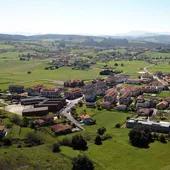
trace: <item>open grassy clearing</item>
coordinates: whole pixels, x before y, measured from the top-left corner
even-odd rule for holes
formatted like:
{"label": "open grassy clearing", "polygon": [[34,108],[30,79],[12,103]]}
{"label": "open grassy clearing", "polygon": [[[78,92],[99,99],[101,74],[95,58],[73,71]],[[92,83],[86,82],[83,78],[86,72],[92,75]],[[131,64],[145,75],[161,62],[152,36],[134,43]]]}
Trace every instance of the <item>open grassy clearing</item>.
{"label": "open grassy clearing", "polygon": [[157,72],[155,71],[160,71],[168,73],[170,70],[170,65],[167,63],[160,63],[156,65],[152,65],[154,66],[148,68],[147,70],[153,73]]}
{"label": "open grassy clearing", "polygon": [[149,57],[152,58],[160,58],[164,59],[166,57],[170,58],[170,53],[166,53],[156,52],[145,52],[144,54]]}
{"label": "open grassy clearing", "polygon": [[163,91],[156,96],[166,98],[170,97],[170,92],[168,91]]}
{"label": "open grassy clearing", "polygon": [[11,49],[15,47],[11,45],[1,44],[0,42],[0,49]]}

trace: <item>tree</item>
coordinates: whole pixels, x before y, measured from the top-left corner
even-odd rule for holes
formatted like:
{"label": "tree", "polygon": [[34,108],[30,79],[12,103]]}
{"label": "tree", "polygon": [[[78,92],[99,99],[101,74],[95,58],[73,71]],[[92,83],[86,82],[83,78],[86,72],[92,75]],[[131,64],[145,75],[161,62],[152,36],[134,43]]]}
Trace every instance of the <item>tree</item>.
{"label": "tree", "polygon": [[103,135],[106,131],[106,128],[104,127],[100,128],[99,128],[97,132],[99,135]]}
{"label": "tree", "polygon": [[122,68],[124,65],[122,62],[121,64]]}
{"label": "tree", "polygon": [[114,126],[117,128],[120,128],[121,127],[120,123],[118,123]]}
{"label": "tree", "polygon": [[114,66],[118,66],[118,63],[115,63]]}
{"label": "tree", "polygon": [[95,144],[98,145],[102,145],[102,143],[101,138],[98,134],[95,139]]}
{"label": "tree", "polygon": [[81,135],[75,135],[74,137],[73,135],[72,142],[73,149],[78,150],[86,150],[87,148],[87,142],[85,138]]}
{"label": "tree", "polygon": [[56,142],[53,146],[53,152],[55,153],[60,152],[60,145],[57,143]]}
{"label": "tree", "polygon": [[7,137],[4,137],[2,140],[2,141],[5,147],[6,146],[11,146],[12,144],[12,139]]}
{"label": "tree", "polygon": [[83,105],[83,101],[82,100],[78,101],[79,108],[80,107],[84,106]]}
{"label": "tree", "polygon": [[151,129],[144,127],[136,127],[134,128],[130,131],[129,136],[130,143],[134,146],[141,148],[148,148],[150,143],[153,141],[151,133]]}
{"label": "tree", "polygon": [[33,72],[29,71],[28,70],[27,74],[31,74]]}
{"label": "tree", "polygon": [[17,124],[15,125],[20,125],[21,124],[21,120],[19,116],[16,114],[14,114],[11,118],[10,120],[11,122]]}
{"label": "tree", "polygon": [[94,170],[94,166],[92,161],[86,156],[78,155],[78,157],[73,158],[72,162],[73,168],[72,166],[72,170]]}
{"label": "tree", "polygon": [[164,135],[160,135],[159,137],[159,141],[162,143],[167,143],[166,139]]}
{"label": "tree", "polygon": [[28,127],[29,123],[29,122],[28,118],[24,117],[21,124],[22,127]]}
{"label": "tree", "polygon": [[42,144],[42,138],[36,133],[32,132],[28,132],[25,136],[26,141],[33,146]]}

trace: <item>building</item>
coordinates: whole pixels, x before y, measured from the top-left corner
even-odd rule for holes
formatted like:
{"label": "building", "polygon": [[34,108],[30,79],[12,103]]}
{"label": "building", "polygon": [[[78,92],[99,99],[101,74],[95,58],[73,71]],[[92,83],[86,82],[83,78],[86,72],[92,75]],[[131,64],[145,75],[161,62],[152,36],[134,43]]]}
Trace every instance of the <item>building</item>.
{"label": "building", "polygon": [[148,79],[153,80],[153,75],[152,75],[147,72],[143,74],[141,78],[144,79]]}
{"label": "building", "polygon": [[24,86],[20,85],[10,85],[9,87],[9,91],[13,93],[20,93],[24,92]]}
{"label": "building", "polygon": [[163,101],[159,103],[156,105],[156,108],[160,110],[164,110],[168,108],[169,104],[167,101]]}
{"label": "building", "polygon": [[86,125],[92,125],[96,123],[96,120],[92,120],[90,116],[86,114],[87,115],[81,115],[80,118],[81,119],[80,123],[82,123]]}
{"label": "building", "polygon": [[24,105],[31,105],[38,104],[40,102],[44,101],[45,97],[28,97],[30,98],[21,99],[21,104]]}
{"label": "building", "polygon": [[53,98],[57,98],[61,96],[62,89],[61,88],[57,88],[55,87],[53,88],[44,88],[40,90],[40,95],[43,97]]}
{"label": "building", "polygon": [[139,79],[128,79],[126,83],[129,84],[141,85],[141,80]]}
{"label": "building", "polygon": [[46,87],[42,84],[39,84],[28,88],[27,91],[29,96],[36,96],[40,95],[41,88],[42,89]]}
{"label": "building", "polygon": [[37,120],[35,122],[36,125],[41,126],[49,125],[54,124],[54,120],[53,116],[47,115],[44,116]]}
{"label": "building", "polygon": [[138,104],[139,103],[144,103],[145,101],[144,97],[142,96],[144,95],[139,95],[141,96],[138,96],[136,100]]}
{"label": "building", "polygon": [[95,102],[87,102],[85,103],[87,108],[96,108],[96,106]]}
{"label": "building", "polygon": [[129,92],[127,92],[125,93],[119,97],[119,104],[122,105],[130,105],[132,101],[131,98],[131,94],[130,96]]}
{"label": "building", "polygon": [[49,98],[51,99],[46,99],[41,102],[38,102],[40,103],[34,105],[34,108],[43,107],[48,107],[48,111],[51,112],[55,113],[59,111],[63,108],[65,108],[63,107],[67,104],[65,99],[61,98]]}
{"label": "building", "polygon": [[64,83],[64,87],[80,87],[84,86],[84,81],[82,80],[68,80],[70,81],[65,81]]}
{"label": "building", "polygon": [[6,130],[5,126],[0,125],[0,136],[2,137],[6,135],[7,131],[7,128]]}
{"label": "building", "polygon": [[127,109],[127,105],[120,105],[115,108],[119,111],[126,111]]}
{"label": "building", "polygon": [[132,118],[126,121],[126,127],[129,128],[139,127],[143,127],[152,128],[150,129],[154,132],[167,133],[169,133],[170,131],[170,122],[161,122],[163,121],[157,122],[151,121],[147,119],[138,119]]}
{"label": "building", "polygon": [[144,108],[140,109],[137,111],[137,114],[140,116],[152,116],[153,112],[153,109],[147,108],[142,109]]}
{"label": "building", "polygon": [[70,99],[70,100],[78,98],[82,96],[82,90],[79,88],[74,88],[65,92],[65,97],[66,99]]}
{"label": "building", "polygon": [[100,104],[102,108],[110,110],[112,108],[112,104],[111,103],[106,101],[107,102],[101,102]]}
{"label": "building", "polygon": [[72,126],[68,125],[69,124],[65,124],[59,123],[61,124],[56,124],[52,126],[51,125],[51,130],[56,134],[67,134],[72,132]]}
{"label": "building", "polygon": [[22,113],[22,116],[43,116],[48,114],[48,107],[37,107],[39,108],[34,108],[24,109]]}
{"label": "building", "polygon": [[116,89],[113,89],[109,91],[104,97],[104,102],[108,102],[112,104],[116,104],[117,102],[117,94],[118,96]]}
{"label": "building", "polygon": [[86,102],[95,102],[97,97],[97,94],[96,93],[92,91],[87,91],[89,92],[84,93],[84,98]]}

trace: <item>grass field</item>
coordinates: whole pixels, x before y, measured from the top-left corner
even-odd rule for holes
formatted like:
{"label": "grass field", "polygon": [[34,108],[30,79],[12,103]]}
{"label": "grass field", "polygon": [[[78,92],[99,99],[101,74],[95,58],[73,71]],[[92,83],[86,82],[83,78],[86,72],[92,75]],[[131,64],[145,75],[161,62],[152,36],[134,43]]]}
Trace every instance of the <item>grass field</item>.
{"label": "grass field", "polygon": [[[101,68],[105,65],[106,65],[107,63],[108,67],[115,68],[117,70],[121,70],[127,74],[133,77],[138,77],[139,75],[139,73],[137,72],[143,71],[143,68],[149,65],[149,64],[143,61],[127,61],[123,60],[121,61],[111,61],[108,63],[98,62],[95,66],[95,67],[100,68]],[[118,65],[116,68],[114,65],[116,62]],[[122,67],[121,65],[123,62],[124,66]]]}
{"label": "grass field", "polygon": [[145,52],[145,55],[151,58],[160,58],[165,59],[163,58],[168,57],[170,60],[170,53],[166,53],[156,52]]}
{"label": "grass field", "polygon": [[160,71],[168,73],[170,70],[170,65],[167,63],[158,63],[158,64],[148,68],[147,70],[153,73],[157,72],[155,71]]}
{"label": "grass field", "polygon": [[166,98],[170,97],[170,92],[168,91],[163,91],[156,96]]}

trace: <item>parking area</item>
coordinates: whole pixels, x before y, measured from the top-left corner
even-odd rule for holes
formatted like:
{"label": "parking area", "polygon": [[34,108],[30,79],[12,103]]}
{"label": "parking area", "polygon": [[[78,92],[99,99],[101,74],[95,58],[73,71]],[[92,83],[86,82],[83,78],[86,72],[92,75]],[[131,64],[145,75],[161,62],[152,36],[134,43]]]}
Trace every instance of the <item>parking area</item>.
{"label": "parking area", "polygon": [[25,109],[29,108],[33,108],[33,106],[32,105],[24,106],[20,104],[15,104],[11,105],[5,106],[5,110],[16,114],[22,115],[22,111]]}

